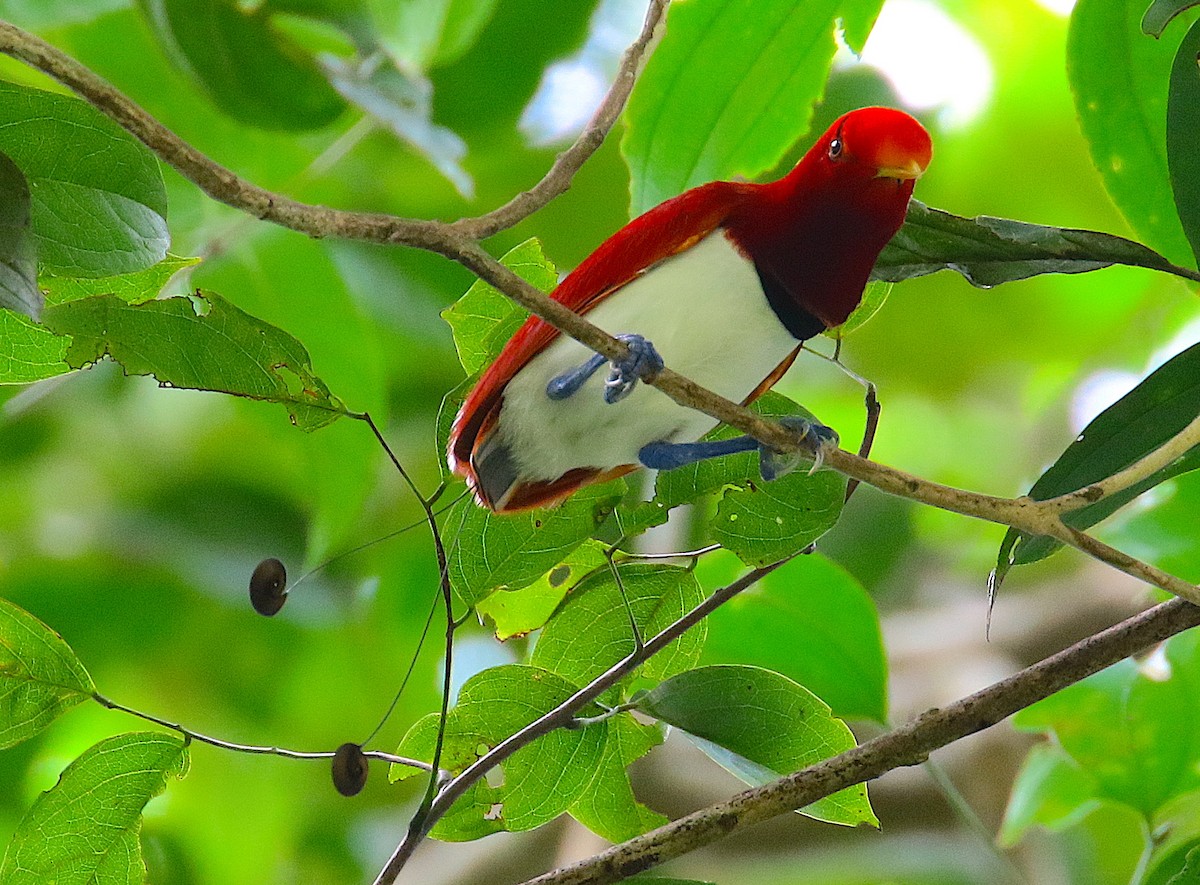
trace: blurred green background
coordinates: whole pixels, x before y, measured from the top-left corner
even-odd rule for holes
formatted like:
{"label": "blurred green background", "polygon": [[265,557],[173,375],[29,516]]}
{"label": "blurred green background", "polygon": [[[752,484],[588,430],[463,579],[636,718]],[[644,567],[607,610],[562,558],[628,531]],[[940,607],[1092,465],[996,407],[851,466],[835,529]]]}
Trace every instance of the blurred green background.
{"label": "blurred green background", "polygon": [[[366,737],[385,710],[416,646],[437,582],[428,536],[419,528],[340,560],[304,581],[280,618],[263,620],[248,607],[244,587],[257,560],[279,555],[295,578],[325,558],[418,520],[420,512],[364,426],[346,420],[308,436],[292,429],[282,408],[203,393],[166,391],[109,365],[0,394],[0,592],[60,631],[110,698],[228,740],[319,750]],[[0,16],[36,32],[102,74],[190,143],[252,181],[309,202],[447,220],[488,210],[536,182],[585,118],[644,13],[638,0],[500,0],[473,41],[436,51],[394,40],[395,54],[427,72],[439,150],[421,151],[354,109],[305,132],[262,130],[233,118],[169,58],[136,5],[125,0],[0,0]],[[983,292],[946,273],[897,285],[882,312],[844,344],[845,363],[878,384],[884,408],[875,457],[926,478],[999,495],[1019,495],[1095,413],[1166,357],[1199,339],[1192,294],[1178,280],[1119,267],[1076,277],[1047,276]],[[829,120],[849,107],[884,102],[909,107],[934,133],[935,159],[916,196],[959,215],[989,214],[1135,236],[1108,198],[1081,134],[1064,69],[1068,8],[1025,0],[889,0],[862,61],[842,52],[811,133],[788,154],[783,170]],[[468,272],[438,257],[409,250],[310,239],[247,218],[213,202],[166,168],[174,252],[206,259],[173,288],[208,287],[302,340],[320,377],[353,409],[372,411],[408,470],[429,490],[439,479],[433,420],[442,396],[462,378],[448,329],[437,315],[471,284]],[[821,548],[866,584],[881,610],[890,662],[893,720],[954,699],[1145,604],[1145,590],[1066,553],[1011,577],[997,605],[991,643],[984,643],[985,579],[1003,533],[999,527],[911,506],[863,488]],[[898,771],[871,788],[884,832],[844,831],[791,816],[673,864],[669,871],[731,883],[1022,882],[1125,883],[1142,847],[1138,825],[1100,808],[1060,836],[1033,835],[1002,859],[989,843],[1028,740],[1003,726],[942,753],[940,763],[974,811],[967,816],[928,770]],[[191,774],[148,807],[143,838],[154,883],[357,882],[372,876],[400,835],[417,798],[412,783],[389,788],[378,765],[364,794],[350,801],[334,794],[325,765],[235,754],[195,746]],[[487,243],[494,255],[535,234],[560,268],[569,269],[628,218],[629,181],[614,134],[559,201]],[[406,882],[512,882],[599,847],[578,825],[563,821],[533,833],[423,850]],[[0,755],[0,839],[71,758],[105,735],[141,727],[135,720],[85,704],[34,740]],[[671,742],[634,769],[641,799],[676,815],[734,792],[737,784],[686,746]],[[804,355],[781,387],[853,442],[863,422],[861,389],[828,364]],[[1196,579],[1194,548],[1161,549],[1148,519],[1188,520],[1195,511],[1182,506],[1110,525],[1107,536]],[[373,746],[390,750],[412,721],[437,706],[439,651],[427,646],[400,706]],[[480,629],[463,638],[455,681],[515,654]],[[5,58],[0,77],[51,89],[50,82]],[[289,24],[308,46],[338,39],[297,19]],[[1148,242],[1187,264],[1178,235]],[[1196,494],[1184,481],[1154,495],[1184,503]],[[712,587],[727,568],[708,565]],[[274,4],[304,12],[305,1]]]}

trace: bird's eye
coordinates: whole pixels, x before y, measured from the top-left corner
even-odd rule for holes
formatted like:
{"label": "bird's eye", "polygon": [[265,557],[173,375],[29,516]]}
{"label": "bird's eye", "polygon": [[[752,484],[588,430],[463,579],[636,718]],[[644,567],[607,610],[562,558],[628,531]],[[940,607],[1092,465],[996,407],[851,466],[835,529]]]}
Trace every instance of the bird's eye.
{"label": "bird's eye", "polygon": [[830,143],[828,150],[828,155],[831,160],[836,160],[841,156],[843,149],[843,143],[840,137],[835,137]]}

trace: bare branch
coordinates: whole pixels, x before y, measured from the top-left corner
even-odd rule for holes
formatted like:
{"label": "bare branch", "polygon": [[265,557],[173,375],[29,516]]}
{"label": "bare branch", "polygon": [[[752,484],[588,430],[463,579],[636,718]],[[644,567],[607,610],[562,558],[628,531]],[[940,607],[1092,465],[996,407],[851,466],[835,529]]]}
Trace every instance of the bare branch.
{"label": "bare branch", "polygon": [[599,885],[620,881],[750,826],[807,805],[847,787],[873,779],[893,769],[922,763],[931,752],[973,733],[989,728],[1016,712],[1100,670],[1200,623],[1200,608],[1178,599],[1164,603],[1084,640],[993,685],[941,709],[930,710],[908,724],[804,770],[692,814],[573,865],[526,881],[525,885]]}

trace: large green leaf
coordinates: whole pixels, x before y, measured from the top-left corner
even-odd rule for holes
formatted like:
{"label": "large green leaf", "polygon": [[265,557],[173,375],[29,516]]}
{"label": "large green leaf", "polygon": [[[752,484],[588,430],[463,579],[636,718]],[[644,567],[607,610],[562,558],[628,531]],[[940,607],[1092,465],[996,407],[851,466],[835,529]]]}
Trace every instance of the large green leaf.
{"label": "large green leaf", "polygon": [[1083,796],[1076,783],[1068,780],[1056,795],[1060,803],[1072,795],[1082,802],[1106,800],[1125,804],[1148,818],[1174,798],[1200,787],[1200,718],[1192,700],[1200,689],[1200,637],[1191,631],[1169,639],[1162,662],[1150,673],[1127,659],[1016,714],[1013,724],[1021,730],[1051,733],[1058,745],[1096,786],[1093,795]]}
{"label": "large green leaf", "polygon": [[31,201],[29,185],[23,172],[7,155],[0,153],[0,307],[19,312],[36,320],[40,317],[43,298],[37,286],[37,269],[36,246],[31,227]]}
{"label": "large green leaf", "polygon": [[1079,121],[1095,164],[1111,197],[1140,237],[1176,262],[1186,261],[1190,251],[1176,215],[1164,209],[1172,204],[1164,136],[1167,94],[1164,88],[1180,37],[1170,34],[1160,41],[1148,39],[1140,32],[1139,21],[1147,6],[1146,0],[1079,0],[1073,8],[1067,46],[1067,70]]}
{"label": "large green leaf", "polygon": [[1153,250],[1132,241],[1106,233],[1053,227],[987,216],[964,218],[911,201],[904,226],[882,251],[872,272],[873,279],[895,282],[947,269],[958,272],[972,285],[985,288],[1046,273],[1081,273],[1119,264],[1175,273],[1183,271]]}
{"label": "large green leaf", "polygon": [[574,818],[605,839],[617,843],[627,840],[667,822],[667,818],[638,802],[634,795],[627,770],[628,766],[662,742],[664,736],[661,726],[639,724],[630,714],[621,714],[606,721],[607,737],[604,753],[593,780],[568,811]]}
{"label": "large green leaf", "polygon": [[292,336],[241,311],[215,293],[198,291],[195,296],[163,299],[132,305],[113,295],[93,296],[47,308],[44,322],[53,332],[72,338],[65,358],[72,368],[86,367],[107,355],[119,362],[128,374],[153,375],[162,386],[214,391],[284,404],[296,426],[309,431],[326,425],[346,413],[345,407],[313,372],[306,349]]}
{"label": "large green leaf", "polygon": [[151,153],[98,111],[78,99],[0,81],[0,150],[12,159],[28,179],[32,196],[32,231],[37,244],[38,259],[42,268],[66,276],[97,277],[138,271],[163,260],[170,239],[166,224],[166,196],[159,166]]}
{"label": "large green leaf", "polygon": [[1167,111],[1166,142],[1171,187],[1180,222],[1191,245],[1194,256],[1200,257],[1200,148],[1195,137],[1200,128],[1200,66],[1196,63],[1200,55],[1200,20],[1192,25],[1179,48],[1170,74],[1170,87]]}
{"label": "large green leaf", "polygon": [[10,747],[31,737],[68,709],[89,698],[95,690],[89,674],[63,639],[34,617],[12,603],[0,598],[0,748]]}
{"label": "large green leaf", "polygon": [[453,541],[448,552],[448,573],[455,592],[463,602],[473,605],[497,589],[515,590],[532,583],[551,569],[594,533],[624,494],[624,482],[618,481],[585,488],[559,506],[508,515],[498,515],[481,507],[468,496],[457,502],[447,513],[442,531]]}
{"label": "large green leaf", "polygon": [[188,770],[188,752],[182,739],[158,733],[130,733],[109,738],[88,749],[63,772],[54,788],[42,794],[21,821],[8,846],[0,872],[0,880],[7,885],[119,885],[145,881],[146,872],[138,837],[145,803],[164,790],[170,777],[182,778]]}
{"label": "large green leaf", "polygon": [[[704,593],[690,570],[663,564],[630,563],[619,566],[620,587],[610,569],[597,570],[572,592],[562,606],[541,632],[530,663],[552,671],[581,687],[635,650],[631,616],[643,638],[654,636],[703,601]],[[642,666],[646,676],[660,680],[696,664],[708,629],[702,622],[685,633]]]}
{"label": "large green leaf", "polygon": [[[710,666],[684,672],[660,684],[638,700],[637,709],[701,739],[700,747],[720,764],[751,785],[759,785],[811,765],[856,746],[855,738],[845,723],[831,715],[829,707],[809,691],[781,674],[751,666]],[[879,826],[868,800],[864,783],[844,789],[800,810],[804,814],[820,820],[853,826],[863,822]]]}
{"label": "large green leaf", "polygon": [[670,7],[665,38],[647,64],[628,105],[622,150],[631,171],[631,213],[637,215],[697,184],[737,176],[754,177],[775,166],[789,147],[808,130],[814,102],[820,99],[836,48],[835,29],[840,21],[852,45],[860,49],[882,4],[876,0],[813,0],[807,3],[762,3],[755,0],[693,0]]}
{"label": "large green leaf", "polygon": [[[497,357],[504,345],[524,322],[528,314],[495,288],[482,280],[477,280],[457,302],[442,311],[442,316],[451,328],[460,361],[469,376],[481,371]],[[558,282],[555,267],[544,254],[540,242],[535,238],[530,238],[507,252],[499,261],[519,276],[544,292],[550,292]]]}
{"label": "large green leaf", "polygon": [[1083,770],[1075,760],[1054,743],[1036,744],[1028,753],[1013,785],[998,838],[1001,845],[1010,847],[1018,843],[1027,832],[1037,826],[1056,832],[1076,824],[1099,806],[1098,787],[1093,777]]}
{"label": "large green leaf", "polygon": [[[447,840],[472,839],[498,830],[523,831],[543,825],[567,810],[591,784],[604,754],[608,726],[607,722],[582,728],[556,730],[527,745],[501,763],[505,779],[501,787],[491,787],[483,780],[431,831],[434,837]],[[575,692],[577,687],[551,672],[532,666],[507,665],[486,670],[468,679],[448,717],[441,767],[457,774],[492,747],[553,708]],[[401,742],[398,753],[405,756],[431,760],[438,716],[432,714],[417,722]],[[418,773],[415,769],[393,768],[393,778]]]}
{"label": "large green leaf", "polygon": [[[1097,416],[1031,487],[1029,497],[1040,501],[1076,490],[1115,474],[1159,447],[1180,431],[1200,413],[1200,345],[1193,345],[1158,368],[1132,391]],[[1172,477],[1200,467],[1200,451],[1194,449],[1180,459],[1129,488],[1062,516],[1065,523],[1082,530],[1104,519],[1137,496]],[[1030,536],[1009,528],[999,550],[996,571],[996,580],[1002,580],[1012,565],[1027,564],[1045,558],[1063,545],[1047,536]]]}
{"label": "large green leaf", "polygon": [[[831,707],[835,715],[844,718],[869,718],[883,723],[887,715],[887,672],[878,614],[869,595],[854,577],[821,554],[798,557],[722,605],[706,619],[709,634],[700,660],[706,664],[752,664],[779,672],[809,689]],[[699,578],[706,586],[734,579],[713,558],[707,557],[698,567]]]}
{"label": "large green leaf", "polygon": [[267,8],[246,9],[232,0],[138,0],[141,9],[171,57],[206,89],[216,104],[229,115],[246,124],[265,129],[302,130],[319,128],[333,122],[345,108],[345,102],[326,80],[312,57],[272,25]]}

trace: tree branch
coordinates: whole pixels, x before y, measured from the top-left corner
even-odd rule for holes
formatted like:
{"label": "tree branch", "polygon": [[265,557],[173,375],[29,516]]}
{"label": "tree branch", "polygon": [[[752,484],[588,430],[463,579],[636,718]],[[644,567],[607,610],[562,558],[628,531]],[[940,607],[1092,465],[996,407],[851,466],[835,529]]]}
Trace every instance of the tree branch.
{"label": "tree branch", "polygon": [[942,709],[932,709],[906,725],[820,763],[759,788],[748,790],[729,800],[691,814],[571,866],[529,880],[523,885],[603,885],[621,880],[719,840],[739,830],[802,807],[852,785],[874,779],[895,768],[920,764],[931,752],[1002,721],[1010,715],[1102,669],[1200,623],[1200,608],[1176,598],[1079,642],[1065,650]]}

